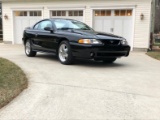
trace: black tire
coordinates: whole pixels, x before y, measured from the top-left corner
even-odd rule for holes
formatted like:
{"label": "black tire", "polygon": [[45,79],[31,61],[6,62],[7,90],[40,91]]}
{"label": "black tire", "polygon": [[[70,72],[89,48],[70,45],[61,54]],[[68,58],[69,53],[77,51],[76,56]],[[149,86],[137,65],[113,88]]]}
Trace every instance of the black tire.
{"label": "black tire", "polygon": [[62,41],[59,46],[58,51],[58,58],[61,63],[65,65],[67,65],[72,64],[74,60],[71,49],[70,45],[68,41]]}
{"label": "black tire", "polygon": [[102,63],[114,63],[112,62],[116,61],[117,58],[109,58],[101,60],[104,62]]}
{"label": "black tire", "polygon": [[35,57],[36,56],[36,52],[32,50],[31,44],[30,40],[27,40],[25,44],[25,54],[29,57]]}

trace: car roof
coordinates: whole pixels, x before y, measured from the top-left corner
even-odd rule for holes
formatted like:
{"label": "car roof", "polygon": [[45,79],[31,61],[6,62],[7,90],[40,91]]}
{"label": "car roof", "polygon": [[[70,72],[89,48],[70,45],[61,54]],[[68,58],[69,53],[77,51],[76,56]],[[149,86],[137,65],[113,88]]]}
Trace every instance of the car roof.
{"label": "car roof", "polygon": [[43,21],[48,20],[52,21],[53,22],[55,20],[69,20],[73,21],[82,22],[74,19],[64,18],[45,18],[47,19],[43,19],[36,23],[36,24]]}

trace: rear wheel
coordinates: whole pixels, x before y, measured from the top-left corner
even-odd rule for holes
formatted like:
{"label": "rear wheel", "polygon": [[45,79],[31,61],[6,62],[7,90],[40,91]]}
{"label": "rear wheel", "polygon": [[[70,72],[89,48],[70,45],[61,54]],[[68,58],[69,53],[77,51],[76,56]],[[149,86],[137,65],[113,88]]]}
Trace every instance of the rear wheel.
{"label": "rear wheel", "polygon": [[36,52],[34,51],[32,51],[31,44],[30,40],[27,40],[25,44],[25,52],[28,57],[32,57],[36,56]]}
{"label": "rear wheel", "polygon": [[101,60],[105,63],[112,63],[118,58],[108,58],[106,59]]}
{"label": "rear wheel", "polygon": [[58,56],[59,60],[62,64],[68,65],[73,63],[74,58],[73,58],[70,46],[68,41],[62,41],[59,46],[58,52]]}

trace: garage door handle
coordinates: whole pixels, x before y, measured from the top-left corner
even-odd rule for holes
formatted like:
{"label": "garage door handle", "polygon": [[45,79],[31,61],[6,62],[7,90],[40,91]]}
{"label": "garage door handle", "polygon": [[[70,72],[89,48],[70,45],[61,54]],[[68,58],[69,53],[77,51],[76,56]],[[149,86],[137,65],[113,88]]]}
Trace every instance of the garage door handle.
{"label": "garage door handle", "polygon": [[110,31],[113,32],[114,32],[114,28],[111,28]]}

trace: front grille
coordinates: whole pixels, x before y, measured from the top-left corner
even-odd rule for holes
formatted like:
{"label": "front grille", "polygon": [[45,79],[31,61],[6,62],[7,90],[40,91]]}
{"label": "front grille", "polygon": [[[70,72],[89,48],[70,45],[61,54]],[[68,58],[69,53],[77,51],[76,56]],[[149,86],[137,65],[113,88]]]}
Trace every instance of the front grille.
{"label": "front grille", "polygon": [[105,45],[120,45],[120,40],[101,40],[104,44]]}

